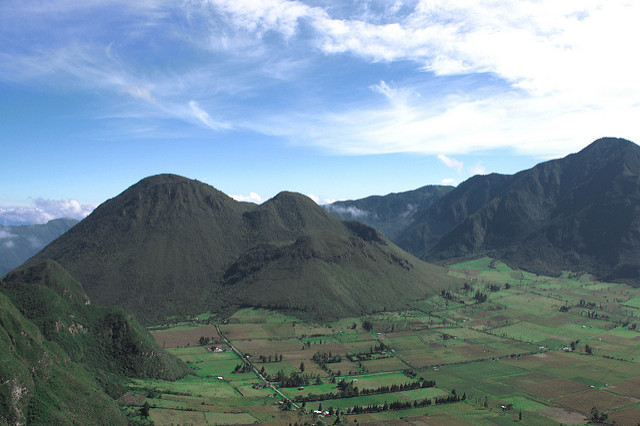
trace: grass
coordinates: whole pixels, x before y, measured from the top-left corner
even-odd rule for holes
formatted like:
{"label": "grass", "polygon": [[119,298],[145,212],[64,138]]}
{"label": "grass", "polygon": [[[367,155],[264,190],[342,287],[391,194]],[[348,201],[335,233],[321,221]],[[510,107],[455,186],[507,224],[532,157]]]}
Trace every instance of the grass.
{"label": "grass", "polygon": [[[640,411],[640,406],[634,401],[640,381],[637,365],[640,354],[640,334],[629,326],[640,321],[640,309],[635,306],[640,298],[640,290],[619,284],[594,282],[588,275],[566,273],[559,277],[544,277],[512,270],[505,265],[487,258],[453,266],[450,273],[470,278],[471,290],[453,289],[451,301],[440,295],[412,302],[412,309],[399,312],[386,312],[328,322],[308,322],[274,311],[250,308],[238,310],[221,327],[222,331],[243,354],[249,354],[255,365],[271,374],[281,370],[288,374],[298,373],[301,361],[306,365],[305,373],[320,377],[322,383],[281,389],[289,398],[340,392],[337,385],[341,378],[362,390],[414,382],[422,377],[436,382],[436,387],[345,398],[308,402],[305,413],[280,411],[281,397],[270,389],[256,389],[252,386],[260,381],[254,373],[230,373],[242,361],[232,352],[212,354],[203,346],[176,347],[169,351],[187,361],[196,374],[176,382],[144,380],[133,383],[132,388],[144,393],[153,388],[161,397],[152,400],[158,406],[151,411],[159,423],[214,422],[236,423],[257,421],[274,424],[317,421],[309,412],[320,405],[345,410],[355,405],[363,406],[446,396],[455,388],[458,395],[465,394],[467,399],[459,403],[357,415],[340,414],[343,421],[378,422],[427,418],[431,423],[515,424],[521,412],[524,424],[540,425],[584,422],[594,404],[622,424]],[[343,357],[339,361],[320,366],[312,360],[314,353],[329,353]],[[477,303],[472,297],[477,290],[487,294],[487,302]],[[272,356],[271,362],[260,362],[259,355]],[[374,327],[372,331],[363,330],[365,320]],[[172,330],[187,334],[196,332],[181,328]],[[563,350],[576,341],[576,351]],[[593,355],[585,354],[585,344],[592,348]],[[322,420],[332,423],[336,416]],[[582,300],[590,307],[578,306]]]}

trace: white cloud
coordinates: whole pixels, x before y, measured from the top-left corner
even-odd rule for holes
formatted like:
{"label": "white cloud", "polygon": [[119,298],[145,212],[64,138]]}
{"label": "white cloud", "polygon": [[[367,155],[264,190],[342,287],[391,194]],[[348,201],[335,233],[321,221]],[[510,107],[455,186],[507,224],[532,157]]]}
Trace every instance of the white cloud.
{"label": "white cloud", "polygon": [[202,109],[196,101],[191,100],[189,103],[189,107],[194,117],[196,118],[208,127],[212,129],[217,130],[225,128],[229,128],[227,124],[213,120],[210,116],[206,111]]}
{"label": "white cloud", "polygon": [[[123,115],[139,118],[176,118],[217,131],[225,129],[247,129],[286,138],[296,144],[310,144],[343,154],[367,154],[403,152],[452,155],[506,147],[521,153],[550,157],[573,152],[599,136],[619,136],[640,140],[637,118],[640,114],[640,82],[634,42],[640,38],[640,2],[625,0],[423,0],[415,2],[369,2],[354,9],[342,2],[313,2],[277,0],[196,0],[185,2],[179,8],[167,1],[116,2],[96,1],[80,3],[68,1],[57,2],[55,8],[45,3],[25,6],[14,0],[0,6],[0,24],[6,24],[2,40],[47,35],[42,43],[0,48],[0,79],[10,81],[45,80],[54,85],[127,94],[131,103]],[[278,105],[255,116],[239,111],[224,118],[210,107],[218,104],[219,93],[256,92],[266,76],[296,82],[298,65],[317,55],[348,55],[370,62],[410,62],[426,73],[453,78],[481,74],[495,83],[480,82],[472,91],[433,95],[415,76],[394,78],[393,84],[383,80],[369,88],[385,97],[386,104],[376,104],[368,98],[341,103],[323,99],[309,108]],[[149,48],[149,59],[161,59],[166,68],[145,69],[122,47],[137,43]],[[181,43],[181,53],[196,49],[195,60],[169,62],[159,54],[163,42]],[[104,22],[85,21],[77,18],[103,9],[112,12]],[[50,20],[66,31],[50,32]],[[128,30],[115,34],[111,22]],[[245,48],[235,54],[235,42],[244,43]],[[243,106],[225,104],[225,113]],[[273,49],[272,39],[285,40]],[[215,56],[222,49],[229,55]]]}
{"label": "white cloud", "polygon": [[153,104],[157,104],[157,101],[148,89],[146,88],[135,86],[123,86],[123,91],[127,93],[136,98],[142,99],[148,102]]}
{"label": "white cloud", "polygon": [[250,192],[250,194],[248,195],[230,195],[230,197],[237,201],[245,202],[249,202],[257,204],[261,204],[263,200],[261,196],[258,194],[254,192]]}
{"label": "white cloud", "polygon": [[0,229],[0,240],[3,239],[8,239],[13,238],[18,236],[3,229]]}
{"label": "white cloud", "polygon": [[3,243],[3,244],[6,248],[10,248],[14,247],[15,243],[13,240],[9,240],[9,241]]}
{"label": "white cloud", "polygon": [[0,224],[9,225],[36,224],[42,224],[57,218],[71,218],[81,220],[92,212],[96,206],[83,203],[73,199],[65,200],[48,200],[39,198],[34,201],[34,207],[0,208]]}
{"label": "white cloud", "polygon": [[442,154],[438,154],[438,159],[444,164],[448,167],[452,168],[458,172],[459,173],[461,172],[464,166],[464,163],[460,161]]}
{"label": "white cloud", "polygon": [[482,175],[486,174],[486,166],[485,168],[482,164],[482,162],[478,162],[477,164],[470,168],[470,173],[473,175]]}
{"label": "white cloud", "polygon": [[37,198],[35,201],[36,208],[52,218],[60,218],[64,217],[77,219],[80,220],[90,214],[95,208],[95,206],[91,204],[85,204],[73,199],[63,200],[49,200],[41,198]]}
{"label": "white cloud", "polygon": [[287,38],[293,36],[297,28],[299,19],[318,13],[319,9],[313,8],[297,1],[265,0],[258,1],[252,0],[203,0],[203,4],[209,5],[225,15],[231,20],[235,26],[250,32],[257,32],[260,36],[269,31],[275,31],[281,33]]}
{"label": "white cloud", "polygon": [[317,204],[321,206],[329,207],[328,205],[338,200],[334,199],[336,198],[331,198],[321,197],[314,194],[306,194],[306,196],[312,200]]}
{"label": "white cloud", "polygon": [[445,178],[440,182],[444,185],[455,185],[455,179],[451,178]]}
{"label": "white cloud", "polygon": [[344,206],[338,205],[326,204],[325,208],[330,212],[343,215],[347,215],[355,219],[359,219],[368,217],[372,214],[368,211],[360,209],[354,206]]}
{"label": "white cloud", "polygon": [[[490,75],[499,83],[481,89],[437,99],[421,99],[407,94],[420,94],[420,84],[390,85],[384,80],[370,88],[388,98],[388,106],[354,105],[327,113],[286,113],[290,118],[270,117],[263,122],[247,123],[247,127],[270,134],[289,137],[294,142],[315,144],[343,154],[414,152],[430,154],[461,153],[503,148],[544,157],[563,155],[581,148],[588,142],[605,135],[640,139],[640,130],[635,123],[640,112],[640,80],[632,42],[640,37],[640,26],[634,24],[640,16],[640,2],[601,0],[542,0],[420,1],[411,14],[385,18],[383,24],[369,15],[332,18],[327,10],[303,6],[301,2],[273,1],[264,6],[257,2],[241,2],[241,6],[230,6],[231,2],[219,1],[215,3],[245,20],[253,21],[247,28],[271,29],[291,38],[303,19],[315,30],[317,47],[327,55],[350,54],[375,62],[414,61],[426,71],[441,76]],[[281,21],[273,13],[283,13]]]}

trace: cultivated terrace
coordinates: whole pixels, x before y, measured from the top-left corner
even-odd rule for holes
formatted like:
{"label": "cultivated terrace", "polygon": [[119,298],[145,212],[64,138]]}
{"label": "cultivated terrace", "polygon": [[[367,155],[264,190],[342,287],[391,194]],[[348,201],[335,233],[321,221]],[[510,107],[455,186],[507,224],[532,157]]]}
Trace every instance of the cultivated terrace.
{"label": "cultivated terrace", "polygon": [[129,394],[122,400],[130,422],[164,424],[232,424],[236,423],[315,424],[392,421],[409,423],[421,416],[436,424],[459,424],[464,421],[479,424],[579,424],[593,421],[635,424],[640,415],[637,391],[640,386],[640,328],[640,290],[621,284],[597,282],[588,275],[563,274],[557,277],[546,277],[510,269],[502,263],[486,258],[452,266],[448,273],[463,280],[465,285],[413,303],[409,310],[342,319],[332,323],[313,323],[270,310],[245,308],[226,318],[203,314],[191,320],[152,327],[152,333],[158,344],[185,361],[195,372],[180,381],[136,379],[131,382]]}

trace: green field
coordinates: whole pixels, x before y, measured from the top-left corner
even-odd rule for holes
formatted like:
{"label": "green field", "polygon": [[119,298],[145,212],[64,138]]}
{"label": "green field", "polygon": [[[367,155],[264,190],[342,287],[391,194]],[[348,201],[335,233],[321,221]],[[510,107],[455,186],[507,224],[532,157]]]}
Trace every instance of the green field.
{"label": "green field", "polygon": [[[402,312],[384,312],[360,318],[346,318],[333,323],[309,323],[277,312],[260,309],[241,309],[220,325],[222,336],[212,332],[215,342],[204,346],[191,344],[199,332],[184,324],[155,331],[158,336],[172,336],[177,343],[180,333],[191,333],[190,344],[167,349],[187,362],[194,374],[178,381],[133,380],[130,391],[144,396],[151,406],[150,419],[156,424],[334,423],[339,418],[343,422],[381,422],[399,420],[440,424],[586,424],[594,406],[618,424],[637,424],[640,412],[637,391],[640,387],[640,333],[635,324],[640,321],[640,290],[625,285],[595,282],[589,275],[565,273],[559,277],[545,277],[513,270],[502,263],[486,258],[452,266],[449,273],[467,280],[467,287],[410,303],[413,308]],[[283,396],[270,387],[256,386],[264,381],[250,369],[236,371],[246,362],[273,379],[279,374],[305,381],[287,388],[274,383]],[[454,394],[460,399],[440,404],[435,403]],[[133,405],[126,410],[134,419],[139,407]],[[354,407],[367,407],[368,412],[352,413]],[[486,295],[486,301],[477,301],[476,294]],[[404,404],[401,409],[391,409],[392,403]],[[415,387],[424,382],[431,386]]]}

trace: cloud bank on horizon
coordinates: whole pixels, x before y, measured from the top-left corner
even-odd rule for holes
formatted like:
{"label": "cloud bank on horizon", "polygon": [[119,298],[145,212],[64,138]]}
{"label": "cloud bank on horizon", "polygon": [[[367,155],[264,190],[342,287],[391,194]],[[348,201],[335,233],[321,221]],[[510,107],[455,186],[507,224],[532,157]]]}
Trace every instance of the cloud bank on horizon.
{"label": "cloud bank on horizon", "polygon": [[[600,136],[620,136],[639,141],[640,87],[635,41],[640,39],[640,2],[625,0],[456,0],[357,1],[329,0],[190,0],[182,2],[163,0],[29,1],[7,0],[0,7],[0,83],[46,91],[98,97],[95,110],[83,113],[92,119],[109,121],[109,135],[138,135],[141,140],[157,137],[176,138],[192,132],[212,138],[251,134],[272,138],[289,146],[309,148],[328,155],[366,156],[404,153],[434,156],[457,177],[440,179],[449,183],[474,173],[486,173],[484,164],[467,165],[460,158],[470,154],[498,150],[544,159],[569,154]],[[260,200],[262,196],[248,190],[237,199]]]}
{"label": "cloud bank on horizon", "polygon": [[[76,200],[53,200],[35,199],[33,205],[7,208],[0,207],[0,225],[20,225],[43,224],[53,219],[60,218],[69,218],[78,220],[82,220],[94,210],[96,206],[81,203]],[[0,233],[0,239],[7,237]]]}

